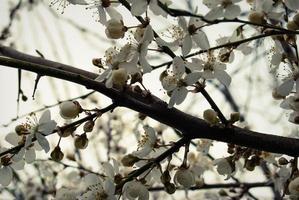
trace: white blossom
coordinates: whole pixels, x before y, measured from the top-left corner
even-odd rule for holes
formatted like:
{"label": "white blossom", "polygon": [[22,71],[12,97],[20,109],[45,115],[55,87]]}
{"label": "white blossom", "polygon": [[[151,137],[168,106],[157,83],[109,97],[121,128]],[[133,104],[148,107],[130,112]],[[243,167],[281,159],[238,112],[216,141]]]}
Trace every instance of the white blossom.
{"label": "white blossom", "polygon": [[229,179],[233,174],[234,176],[235,170],[235,168],[234,163],[229,162],[229,159],[231,158],[222,158],[218,159],[215,159],[213,162],[217,169],[217,172],[221,175],[227,176],[226,177],[226,179]]}
{"label": "white blossom", "polygon": [[126,183],[125,183],[122,189],[123,195],[125,197],[130,200],[135,200],[137,198],[139,200],[148,200],[149,198],[149,192],[145,186],[141,183],[137,181],[131,181]]}
{"label": "white blossom", "polygon": [[25,148],[29,147],[32,143],[32,139],[35,137],[40,146],[44,149],[45,152],[48,152],[50,149],[49,143],[45,136],[46,136],[52,133],[56,126],[56,122],[53,120],[51,120],[51,114],[49,110],[47,110],[43,112],[38,122],[34,115],[31,121],[28,122],[28,126],[30,126],[30,133],[26,139],[25,146]]}
{"label": "white blossom", "polygon": [[109,18],[114,19],[120,21],[122,20],[122,16],[111,4],[110,0],[96,0],[91,3],[91,6],[87,7],[90,9],[97,9],[96,15],[97,13],[99,17],[99,22],[104,25],[107,25],[107,17],[106,13],[111,17]]}
{"label": "white blossom", "polygon": [[170,101],[169,102],[168,107],[171,108],[176,104],[178,105],[182,103],[185,99],[187,95],[188,91],[186,87],[192,85],[198,81],[201,76],[200,72],[195,72],[187,74],[185,74],[185,64],[181,57],[176,56],[173,60],[173,64],[172,67],[173,69],[172,74],[174,75],[168,75],[162,78],[161,82],[164,89],[171,93]]}
{"label": "white blossom", "polygon": [[212,9],[206,14],[205,18],[209,20],[213,20],[224,17],[224,18],[229,19],[233,19],[240,15],[241,11],[240,7],[237,5],[234,4],[237,3],[241,1],[242,0],[203,0],[203,4],[204,4],[210,9]]}
{"label": "white blossom", "polygon": [[[142,15],[145,11],[146,13],[148,6],[152,12],[156,15],[161,15],[165,17],[167,16],[167,14],[158,4],[157,0],[131,0],[130,2],[132,3],[131,7],[131,11],[132,15],[137,16],[139,16]],[[168,0],[161,0],[160,2],[167,5],[171,4],[172,3]]]}
{"label": "white blossom", "polygon": [[146,125],[146,126],[143,127],[144,131],[145,131],[144,134],[139,142],[138,146],[138,150],[133,152],[132,154],[140,158],[144,158],[146,156],[150,154],[150,153],[154,148],[156,144],[157,140],[156,131],[151,127]]}

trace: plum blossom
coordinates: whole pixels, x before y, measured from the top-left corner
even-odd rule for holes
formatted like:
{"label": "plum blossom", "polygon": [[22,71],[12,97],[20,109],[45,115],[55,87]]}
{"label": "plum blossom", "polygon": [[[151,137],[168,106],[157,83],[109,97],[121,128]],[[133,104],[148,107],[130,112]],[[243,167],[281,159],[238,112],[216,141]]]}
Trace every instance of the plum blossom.
{"label": "plum blossom", "polygon": [[240,7],[237,5],[234,4],[237,3],[241,1],[242,0],[203,0],[203,4],[207,6],[211,10],[206,14],[205,18],[209,20],[213,20],[224,17],[224,18],[229,19],[233,19],[240,15],[241,11]]}
{"label": "plum blossom", "polygon": [[200,59],[195,58],[194,60],[193,58],[191,63],[187,63],[187,67],[193,71],[200,71],[201,77],[207,80],[214,79],[218,79],[221,83],[227,87],[229,86],[231,82],[231,78],[225,70],[226,70],[226,66],[224,63],[217,61],[216,57],[215,57],[210,53],[207,58],[207,61],[204,61]]}
{"label": "plum blossom", "polygon": [[137,66],[138,62],[143,69],[143,73],[147,73],[152,71],[152,67],[151,66],[148,62],[146,58],[147,53],[149,44],[153,41],[154,37],[154,34],[151,26],[147,24],[146,28],[142,28],[142,27],[137,28],[135,33],[134,36],[135,41],[131,42],[126,45],[128,47],[127,50],[129,51],[130,55],[130,59],[128,65]]}
{"label": "plum blossom", "polygon": [[173,66],[172,64],[173,72],[172,70],[173,75],[166,75],[164,78],[163,76],[161,81],[163,87],[167,92],[171,92],[171,95],[168,107],[171,108],[176,104],[178,105],[182,103],[186,97],[188,92],[187,88],[185,87],[192,85],[197,81],[198,81],[201,76],[199,72],[189,73],[190,74],[185,74],[185,64],[181,57],[176,56],[173,60]]}
{"label": "plum blossom", "polygon": [[96,14],[98,14],[99,18],[99,22],[104,25],[107,25],[107,17],[106,12],[110,17],[112,19],[116,19],[114,20],[121,21],[122,19],[122,15],[110,4],[112,3],[111,0],[96,0],[91,3],[91,6],[87,7],[90,9],[97,9]]}
{"label": "plum blossom", "polygon": [[289,74],[277,88],[278,95],[279,94],[283,96],[286,96],[290,94],[294,87],[295,84],[296,88],[296,92],[299,92],[299,70],[296,65],[296,67],[292,69],[290,70],[292,70]]}
{"label": "plum blossom", "polygon": [[133,180],[135,181],[132,181],[125,183],[122,190],[123,194],[123,196],[130,200],[136,200],[134,199],[138,198],[138,200],[148,200],[149,198],[149,191],[147,189],[141,182],[137,181]]}
{"label": "plum blossom", "polygon": [[206,35],[203,31],[200,30],[200,27],[203,26],[204,22],[203,22],[197,18],[190,17],[188,25],[184,17],[179,17],[179,25],[183,30],[183,31],[185,34],[182,39],[182,45],[181,43],[182,52],[183,56],[186,56],[191,50],[193,45],[192,44],[193,42],[199,47],[202,49],[209,49],[210,47],[210,45],[208,39]]}
{"label": "plum blossom", "polygon": [[87,188],[87,191],[82,194],[79,198],[79,199],[90,200],[98,199],[115,200],[117,199],[114,194],[115,192],[115,186],[112,180],[108,179],[103,180],[96,175],[94,174],[89,174],[84,177],[84,182]]}
{"label": "plum blossom", "polygon": [[27,138],[26,137],[25,148],[28,148],[32,143],[32,139],[35,137],[40,146],[44,149],[45,152],[48,152],[50,149],[49,143],[46,138],[45,136],[46,136],[52,133],[55,128],[57,123],[53,120],[51,120],[51,114],[49,110],[45,110],[38,121],[34,114],[32,117],[32,119],[27,122],[27,126],[29,127],[29,134]]}
{"label": "plum blossom", "polygon": [[[145,11],[146,13],[148,6],[152,12],[156,15],[161,15],[165,17],[167,16],[167,14],[158,4],[158,0],[131,0],[130,2],[132,3],[131,7],[131,11],[132,15],[137,16],[139,16],[142,15]],[[171,1],[167,0],[161,0],[160,2],[164,4],[169,5],[171,4]]]}
{"label": "plum blossom", "polygon": [[[32,142],[33,145],[28,146],[27,148],[23,147],[19,150],[19,152],[14,155],[12,159],[13,159],[13,161],[17,162],[24,158],[25,158],[26,163],[31,163],[35,160],[36,156],[35,150],[40,151],[42,150],[41,146],[36,142]],[[24,144],[26,139],[26,136],[20,136],[14,132],[10,132],[12,133],[7,134],[5,138],[5,140],[9,143],[14,146],[16,146],[20,144]]]}
{"label": "plum blossom", "polygon": [[[21,160],[17,162],[13,161],[12,158],[13,155],[9,154],[0,158],[0,185],[4,186],[4,187],[8,186],[11,182],[13,178],[13,170],[21,170],[24,168],[25,162],[22,160]],[[0,148],[0,153],[8,149],[5,148]]]}
{"label": "plum blossom", "polygon": [[156,131],[151,127],[147,125],[143,127],[144,131],[145,131],[144,134],[139,142],[138,146],[138,150],[133,152],[132,155],[136,156],[140,158],[144,158],[146,156],[150,154],[150,153],[154,148],[156,144],[157,140]]}

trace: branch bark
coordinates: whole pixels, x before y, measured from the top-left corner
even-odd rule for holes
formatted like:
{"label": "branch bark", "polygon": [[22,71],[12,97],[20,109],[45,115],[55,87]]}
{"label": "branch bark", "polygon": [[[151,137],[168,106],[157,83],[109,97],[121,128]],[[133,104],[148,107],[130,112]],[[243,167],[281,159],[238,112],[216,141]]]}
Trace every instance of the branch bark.
{"label": "branch bark", "polygon": [[168,109],[166,103],[153,95],[145,96],[141,93],[136,93],[129,87],[124,91],[106,88],[104,84],[93,80],[99,75],[70,66],[33,56],[21,53],[11,48],[0,45],[0,52],[3,56],[0,59],[0,65],[26,70],[47,76],[55,77],[61,79],[79,84],[86,87],[87,89],[91,89],[101,93],[112,99],[114,101],[119,105],[142,113],[162,123],[172,127],[180,131],[186,137],[190,139],[199,138],[205,138],[238,145],[260,150],[276,153],[286,154],[287,155],[297,157],[299,156],[299,139],[290,138],[257,132],[240,128],[235,126],[224,128],[216,127],[212,127],[202,119],[192,116],[177,109],[176,108]]}

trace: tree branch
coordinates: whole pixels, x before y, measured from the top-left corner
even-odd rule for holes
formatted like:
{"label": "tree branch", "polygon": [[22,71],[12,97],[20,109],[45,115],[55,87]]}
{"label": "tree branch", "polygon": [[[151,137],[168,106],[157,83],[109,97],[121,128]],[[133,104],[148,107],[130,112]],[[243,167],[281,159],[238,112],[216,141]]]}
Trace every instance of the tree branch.
{"label": "tree branch", "polygon": [[[106,88],[104,84],[94,80],[98,76],[96,74],[82,70],[66,65],[24,54],[21,53],[7,47],[4,49],[9,50],[11,56],[19,59],[0,57],[0,64],[2,65],[25,70],[45,75],[54,77],[72,82],[85,86],[86,88],[95,90],[103,94],[117,102],[119,106],[123,106],[144,114],[156,120],[180,131],[185,136],[189,138],[205,138],[238,145],[260,150],[276,153],[286,154],[291,156],[298,157],[299,155],[299,139],[290,138],[279,136],[261,133],[240,128],[235,126],[223,128],[214,126],[212,127],[203,120],[178,110],[177,108],[167,109],[167,103],[152,95],[144,97],[142,93],[133,92],[129,87],[124,92],[113,89]],[[0,52],[4,55],[5,52],[1,51],[3,47],[0,46]]]}

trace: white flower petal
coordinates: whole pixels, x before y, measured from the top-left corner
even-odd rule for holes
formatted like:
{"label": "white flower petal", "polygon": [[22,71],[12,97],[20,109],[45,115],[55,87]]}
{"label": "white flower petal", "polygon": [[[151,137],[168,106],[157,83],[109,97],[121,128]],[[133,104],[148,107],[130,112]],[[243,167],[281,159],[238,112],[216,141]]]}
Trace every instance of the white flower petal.
{"label": "white flower petal", "polygon": [[187,74],[185,78],[184,79],[187,84],[187,85],[191,85],[198,81],[200,79],[201,75],[201,74],[200,72],[197,72],[193,73]]}
{"label": "white flower petal", "polygon": [[23,159],[25,152],[25,148],[23,148],[25,147],[21,148],[19,152],[13,156],[13,161],[17,162],[21,160],[22,159]]}
{"label": "white flower petal", "polygon": [[50,150],[49,142],[48,141],[45,137],[46,136],[44,136],[40,134],[36,134],[36,136],[38,143],[39,143],[46,153]]}
{"label": "white flower petal", "polygon": [[193,40],[198,46],[199,47],[204,50],[209,49],[210,47],[209,41],[206,34],[202,31],[198,31],[196,34],[192,35],[192,38]]}
{"label": "white flower petal", "polygon": [[223,17],[223,13],[224,11],[223,7],[219,6],[221,7],[217,7],[211,10],[206,14],[205,18],[209,20],[214,20],[218,18]]}
{"label": "white flower petal", "polygon": [[0,184],[3,186],[8,186],[12,180],[13,175],[12,170],[9,166],[5,166],[1,168],[0,171]]}
{"label": "white flower petal", "polygon": [[25,165],[25,164],[24,160],[21,160],[17,162],[13,162],[10,166],[15,170],[23,170]]}
{"label": "white flower petal", "polygon": [[241,11],[240,7],[237,5],[232,4],[228,6],[227,6],[225,11],[224,13],[224,17],[227,19],[233,19],[240,15]]}
{"label": "white flower petal", "polygon": [[15,132],[11,132],[9,133],[5,136],[5,140],[9,143],[14,146],[17,146],[19,141],[21,137],[19,137]]}
{"label": "white flower petal", "polygon": [[182,47],[182,55],[184,56],[188,55],[189,51],[190,52],[192,48],[192,40],[190,35],[188,34],[187,33],[183,40]]}
{"label": "white flower petal", "polygon": [[133,0],[132,2],[131,11],[132,15],[137,16],[139,16],[145,12],[147,8],[148,2],[147,4],[147,0]]}
{"label": "white flower petal", "polygon": [[176,77],[180,77],[184,74],[185,70],[184,62],[182,58],[178,56],[176,56],[173,60],[173,73],[174,73]]}
{"label": "white flower petal", "polygon": [[292,79],[288,79],[284,81],[277,89],[277,91],[280,95],[285,96],[290,95],[288,94],[292,91],[294,84],[294,80]]}
{"label": "white flower petal", "polygon": [[115,19],[119,21],[122,20],[122,16],[116,9],[111,6],[110,6],[106,8],[105,8],[107,12],[110,17],[110,18]]}
{"label": "white flower petal", "polygon": [[290,9],[295,11],[299,9],[299,0],[286,0],[284,1],[286,5],[289,9]]}
{"label": "white flower petal", "polygon": [[231,77],[228,75],[226,71],[222,70],[215,70],[214,73],[215,77],[224,85],[227,87],[230,85],[231,81]]}
{"label": "white flower petal", "polygon": [[26,163],[30,163],[34,162],[35,158],[36,158],[36,154],[34,148],[31,148],[27,149],[27,150],[25,154],[25,159]]}

